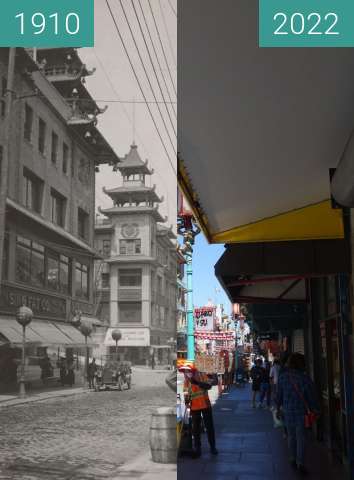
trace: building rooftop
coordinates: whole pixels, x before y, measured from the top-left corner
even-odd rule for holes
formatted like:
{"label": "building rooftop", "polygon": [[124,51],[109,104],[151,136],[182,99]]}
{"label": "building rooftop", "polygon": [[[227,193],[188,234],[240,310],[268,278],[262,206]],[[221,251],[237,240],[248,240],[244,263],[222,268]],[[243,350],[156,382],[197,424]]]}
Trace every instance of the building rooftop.
{"label": "building rooftop", "polygon": [[140,173],[150,175],[154,172],[147,167],[148,162],[143,162],[139,154],[137,145],[134,142],[131,146],[129,153],[125,155],[122,159],[120,164],[118,168],[123,175],[128,174],[136,174]]}

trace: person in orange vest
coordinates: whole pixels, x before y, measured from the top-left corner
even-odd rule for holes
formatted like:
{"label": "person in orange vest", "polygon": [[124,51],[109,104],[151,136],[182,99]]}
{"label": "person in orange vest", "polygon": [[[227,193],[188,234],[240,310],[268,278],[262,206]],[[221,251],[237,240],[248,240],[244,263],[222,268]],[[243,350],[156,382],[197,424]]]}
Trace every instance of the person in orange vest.
{"label": "person in orange vest", "polygon": [[185,404],[190,407],[192,419],[192,428],[195,450],[194,458],[201,457],[201,424],[202,418],[207,432],[208,439],[210,447],[210,452],[214,455],[218,454],[216,447],[214,426],[213,421],[212,408],[208,394],[208,390],[210,390],[213,385],[217,385],[217,380],[211,376],[200,372],[194,367],[187,366],[183,370],[185,379],[184,382],[184,388]]}

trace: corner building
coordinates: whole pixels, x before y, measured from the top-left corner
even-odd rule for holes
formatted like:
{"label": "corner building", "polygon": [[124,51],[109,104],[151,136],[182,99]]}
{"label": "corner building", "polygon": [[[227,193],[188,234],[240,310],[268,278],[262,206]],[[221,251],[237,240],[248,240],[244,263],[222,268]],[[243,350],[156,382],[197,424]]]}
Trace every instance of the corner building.
{"label": "corner building", "polygon": [[96,221],[96,247],[105,257],[104,262],[96,262],[96,275],[99,280],[98,303],[98,315],[101,320],[110,319],[110,325],[104,343],[108,353],[115,351],[115,343],[112,339],[112,330],[118,327],[122,334],[122,338],[118,344],[120,357],[138,364],[149,364],[153,354],[157,363],[168,364],[172,343],[176,334],[176,296],[177,284],[176,280],[177,266],[176,237],[171,228],[167,228],[162,224],[166,221],[159,212],[158,205],[164,200],[157,195],[154,187],[146,186],[146,179],[154,173],[140,158],[137,146],[133,144],[129,152],[122,160],[117,167],[123,178],[122,186],[104,191],[113,201],[112,208],[99,210],[105,217]]}
{"label": "corner building", "polygon": [[[116,164],[119,160],[96,126],[98,113],[102,113],[84,86],[85,77],[91,74],[82,63],[75,49],[46,49],[26,50],[18,48],[16,53],[13,107],[10,120],[8,189],[6,203],[5,237],[0,302],[0,336],[3,346],[0,353],[1,359],[5,349],[15,350],[21,342],[21,328],[14,317],[19,306],[26,305],[32,309],[34,318],[27,330],[27,354],[30,364],[38,365],[38,358],[50,350],[54,364],[61,354],[69,356],[85,343],[82,335],[71,323],[76,314],[93,320],[94,306],[94,259],[97,255],[94,249],[95,187],[95,171],[101,163]],[[5,90],[7,81],[9,48],[0,50],[0,79]],[[8,142],[4,136],[6,120],[2,109],[0,121],[0,146]]]}

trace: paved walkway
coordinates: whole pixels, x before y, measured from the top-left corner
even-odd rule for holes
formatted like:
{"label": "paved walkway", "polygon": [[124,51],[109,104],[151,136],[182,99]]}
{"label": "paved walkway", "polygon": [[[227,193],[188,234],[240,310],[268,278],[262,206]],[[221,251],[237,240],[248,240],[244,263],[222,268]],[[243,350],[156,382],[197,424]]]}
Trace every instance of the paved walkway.
{"label": "paved walkway", "polygon": [[[234,387],[228,394],[223,394],[214,407],[214,418],[219,455],[215,457],[210,455],[205,436],[203,434],[203,454],[201,458],[196,460],[185,457],[178,460],[178,480],[194,480],[199,477],[208,480],[290,480],[299,479],[299,474],[293,471],[288,462],[288,453],[286,443],[280,430],[274,429],[271,412],[252,408],[250,400],[251,393],[248,385],[243,389]],[[308,448],[307,463],[309,474],[305,477],[312,480],[328,480],[339,479],[344,480],[346,477],[342,469],[337,469],[331,465],[326,449],[311,443]]]}

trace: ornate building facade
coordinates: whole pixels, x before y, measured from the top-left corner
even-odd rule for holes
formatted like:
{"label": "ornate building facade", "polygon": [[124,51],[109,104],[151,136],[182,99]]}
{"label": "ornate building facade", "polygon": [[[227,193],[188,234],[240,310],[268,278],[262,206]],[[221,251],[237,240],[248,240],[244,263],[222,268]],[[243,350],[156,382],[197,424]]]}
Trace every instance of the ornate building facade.
{"label": "ornate building facade", "polygon": [[[0,301],[0,333],[1,343],[11,347],[21,342],[21,331],[15,317],[18,306],[26,305],[33,311],[34,317],[27,331],[28,347],[33,357],[41,349],[75,348],[84,343],[84,337],[71,324],[73,317],[79,315],[90,317],[94,312],[94,260],[97,255],[94,248],[95,190],[95,172],[101,163],[117,164],[119,159],[97,128],[97,116],[101,111],[84,86],[85,77],[90,74],[74,48],[25,50],[18,48],[16,53],[12,108],[10,118],[6,118],[3,111],[0,120],[0,153],[6,144],[8,155],[8,172],[6,200],[5,234]],[[9,49],[1,48],[0,53],[0,81],[5,92],[7,82]],[[10,137],[6,136],[5,122],[10,122]]]}
{"label": "ornate building facade", "polygon": [[165,220],[158,211],[158,204],[163,201],[156,193],[155,187],[146,186],[146,180],[153,172],[140,158],[137,147],[134,143],[129,152],[122,160],[117,167],[123,177],[123,186],[103,191],[112,199],[113,207],[99,211],[105,218],[98,219],[96,225],[96,247],[105,257],[104,262],[96,262],[96,275],[99,280],[98,297],[98,317],[103,320],[109,319],[110,326],[105,339],[105,345],[108,349],[115,346],[111,335],[112,329],[119,328],[123,336],[119,343],[120,356],[137,364],[149,364],[153,355],[160,364],[168,363],[172,344],[176,335],[176,278],[177,266],[176,237],[171,228],[164,227]]}

